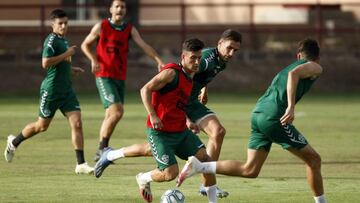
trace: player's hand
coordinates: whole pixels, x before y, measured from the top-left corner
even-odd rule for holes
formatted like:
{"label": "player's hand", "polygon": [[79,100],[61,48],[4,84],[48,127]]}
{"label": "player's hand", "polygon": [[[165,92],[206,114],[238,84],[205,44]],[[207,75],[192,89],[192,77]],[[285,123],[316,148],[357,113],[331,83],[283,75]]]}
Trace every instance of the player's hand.
{"label": "player's hand", "polygon": [[150,115],[150,121],[152,125],[155,130],[158,130],[163,128],[163,124],[158,116],[154,115]]}
{"label": "player's hand", "polygon": [[95,61],[91,61],[91,70],[93,74],[94,74],[99,71],[100,71],[100,66],[97,60],[93,60]]}
{"label": "player's hand", "polygon": [[75,74],[77,76],[81,73],[85,72],[85,70],[79,67],[72,67],[72,71],[74,75]]}
{"label": "player's hand", "polygon": [[205,86],[201,91],[198,97],[199,102],[205,105],[206,105],[208,101],[208,96],[207,89]]}
{"label": "player's hand", "polygon": [[295,111],[294,107],[287,107],[287,108],[284,115],[280,118],[280,121],[282,125],[291,124],[295,118]]}
{"label": "player's hand", "polygon": [[187,119],[186,124],[187,126],[193,133],[198,134],[200,131],[200,129],[198,125],[197,125],[193,122],[191,120]]}
{"label": "player's hand", "polygon": [[75,45],[70,47],[67,49],[67,51],[69,56],[71,56],[75,54],[76,52],[77,46]]}

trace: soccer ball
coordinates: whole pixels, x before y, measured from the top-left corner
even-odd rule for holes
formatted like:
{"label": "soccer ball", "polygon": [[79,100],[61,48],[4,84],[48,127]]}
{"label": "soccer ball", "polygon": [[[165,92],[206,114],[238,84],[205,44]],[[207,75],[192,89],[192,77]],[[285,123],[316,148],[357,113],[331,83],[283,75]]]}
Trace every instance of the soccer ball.
{"label": "soccer ball", "polygon": [[166,191],[165,191],[163,195],[161,197],[160,203],[185,203],[185,197],[183,193],[177,189],[170,189]]}

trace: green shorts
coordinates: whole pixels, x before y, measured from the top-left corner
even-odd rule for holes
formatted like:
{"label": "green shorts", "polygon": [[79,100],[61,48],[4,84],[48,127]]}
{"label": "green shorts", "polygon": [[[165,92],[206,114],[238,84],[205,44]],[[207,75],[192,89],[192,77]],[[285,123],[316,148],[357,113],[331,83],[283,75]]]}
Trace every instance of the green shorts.
{"label": "green shorts", "polygon": [[66,93],[60,94],[53,94],[48,92],[47,90],[41,89],[40,92],[40,99],[39,116],[43,118],[53,118],[58,108],[65,115],[66,112],[76,111],[80,111],[80,107],[79,102],[75,94],[72,90]]}
{"label": "green shorts", "polygon": [[184,160],[187,160],[189,156],[194,156],[200,149],[206,147],[201,141],[198,136],[193,133],[189,130],[186,130],[182,132],[176,133],[167,133],[154,130],[155,129],[147,128],[148,141],[151,147],[153,156],[157,162],[159,170],[163,170],[167,168],[172,165],[177,163],[175,155]]}
{"label": "green shorts", "polygon": [[104,78],[98,77],[96,79],[96,84],[101,100],[103,104],[104,108],[108,108],[111,104],[118,103],[124,104],[125,88],[125,81],[108,78]]}
{"label": "green shorts", "polygon": [[266,151],[270,151],[273,142],[281,145],[283,149],[287,149],[291,147],[296,149],[300,149],[306,146],[308,143],[304,136],[292,125],[290,124],[282,126],[278,118],[274,118],[262,113],[253,113],[252,115],[251,126],[252,130],[248,145],[248,148],[257,150],[261,149],[265,149]]}
{"label": "green shorts", "polygon": [[198,101],[192,101],[187,105],[185,110],[186,114],[191,121],[197,124],[198,124],[204,119],[209,116],[214,115],[216,114]]}

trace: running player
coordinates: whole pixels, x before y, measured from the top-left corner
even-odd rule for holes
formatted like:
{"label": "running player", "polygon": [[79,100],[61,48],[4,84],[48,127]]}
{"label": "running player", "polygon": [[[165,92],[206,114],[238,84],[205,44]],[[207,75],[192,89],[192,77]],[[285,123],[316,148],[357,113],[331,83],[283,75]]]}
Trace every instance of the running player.
{"label": "running player", "polygon": [[[109,145],[110,138],[117,124],[123,116],[124,110],[125,84],[127,68],[127,55],[129,47],[129,43],[130,37],[141,48],[143,49],[145,53],[157,62],[159,68],[164,64],[154,49],[147,44],[141,37],[137,29],[130,24],[123,21],[126,11],[126,7],[125,0],[113,0],[110,7],[111,18],[105,19],[93,26],[93,27],[83,42],[81,47],[85,55],[90,59],[92,71],[96,78],[96,85],[102,102],[105,109],[105,117],[100,128],[99,139],[99,146],[96,154],[95,161],[97,161],[103,149]],[[96,54],[92,52],[92,45],[97,43]]]}
{"label": "running player", "polygon": [[70,72],[79,73],[85,71],[78,67],[71,67],[71,58],[75,53],[76,46],[69,46],[68,41],[64,38],[68,28],[68,19],[67,14],[62,10],[56,9],[51,12],[52,33],[49,34],[44,43],[42,57],[42,67],[47,70],[47,74],[41,85],[40,92],[40,101],[39,116],[38,120],[25,126],[18,136],[10,135],[7,139],[7,145],[4,154],[7,162],[11,162],[14,156],[15,151],[23,141],[39,133],[47,130],[57,110],[60,109],[61,111],[68,120],[71,128],[72,140],[75,149],[77,160],[77,164],[75,170],[76,173],[81,173],[92,174],[94,169],[85,162],[83,147],[84,143],[83,138],[83,133],[81,117],[80,106],[74,91],[72,87],[72,83],[70,79]]}

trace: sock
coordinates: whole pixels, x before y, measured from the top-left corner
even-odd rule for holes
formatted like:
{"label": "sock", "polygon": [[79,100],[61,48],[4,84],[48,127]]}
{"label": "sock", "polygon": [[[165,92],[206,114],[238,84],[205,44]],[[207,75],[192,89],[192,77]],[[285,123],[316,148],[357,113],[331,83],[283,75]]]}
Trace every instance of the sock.
{"label": "sock", "polygon": [[200,168],[199,166],[199,171],[200,173],[211,174],[216,174],[216,162],[214,161],[210,162],[202,162]]}
{"label": "sock", "polygon": [[217,188],[216,185],[211,185],[213,186],[205,187],[205,188],[208,198],[209,203],[215,203],[217,202],[216,189]]}
{"label": "sock", "polygon": [[151,171],[144,173],[140,176],[140,179],[146,183],[154,181],[153,180],[151,176]]}
{"label": "sock", "polygon": [[21,143],[22,142],[28,138],[26,138],[24,137],[22,133],[22,131],[12,142],[12,144],[16,147],[18,147]]}
{"label": "sock", "polygon": [[75,152],[76,152],[76,156],[78,165],[81,164],[85,163],[84,154],[83,150],[76,149]]}
{"label": "sock", "polygon": [[326,200],[324,194],[323,195],[315,197],[314,196],[315,203],[326,203]]}
{"label": "sock", "polygon": [[99,150],[101,150],[107,147],[108,147],[109,142],[109,138],[102,138],[101,142],[99,144]]}
{"label": "sock", "polygon": [[107,155],[107,159],[111,161],[114,161],[121,158],[125,157],[124,155],[123,148],[120,149],[116,150],[114,150],[110,151]]}

